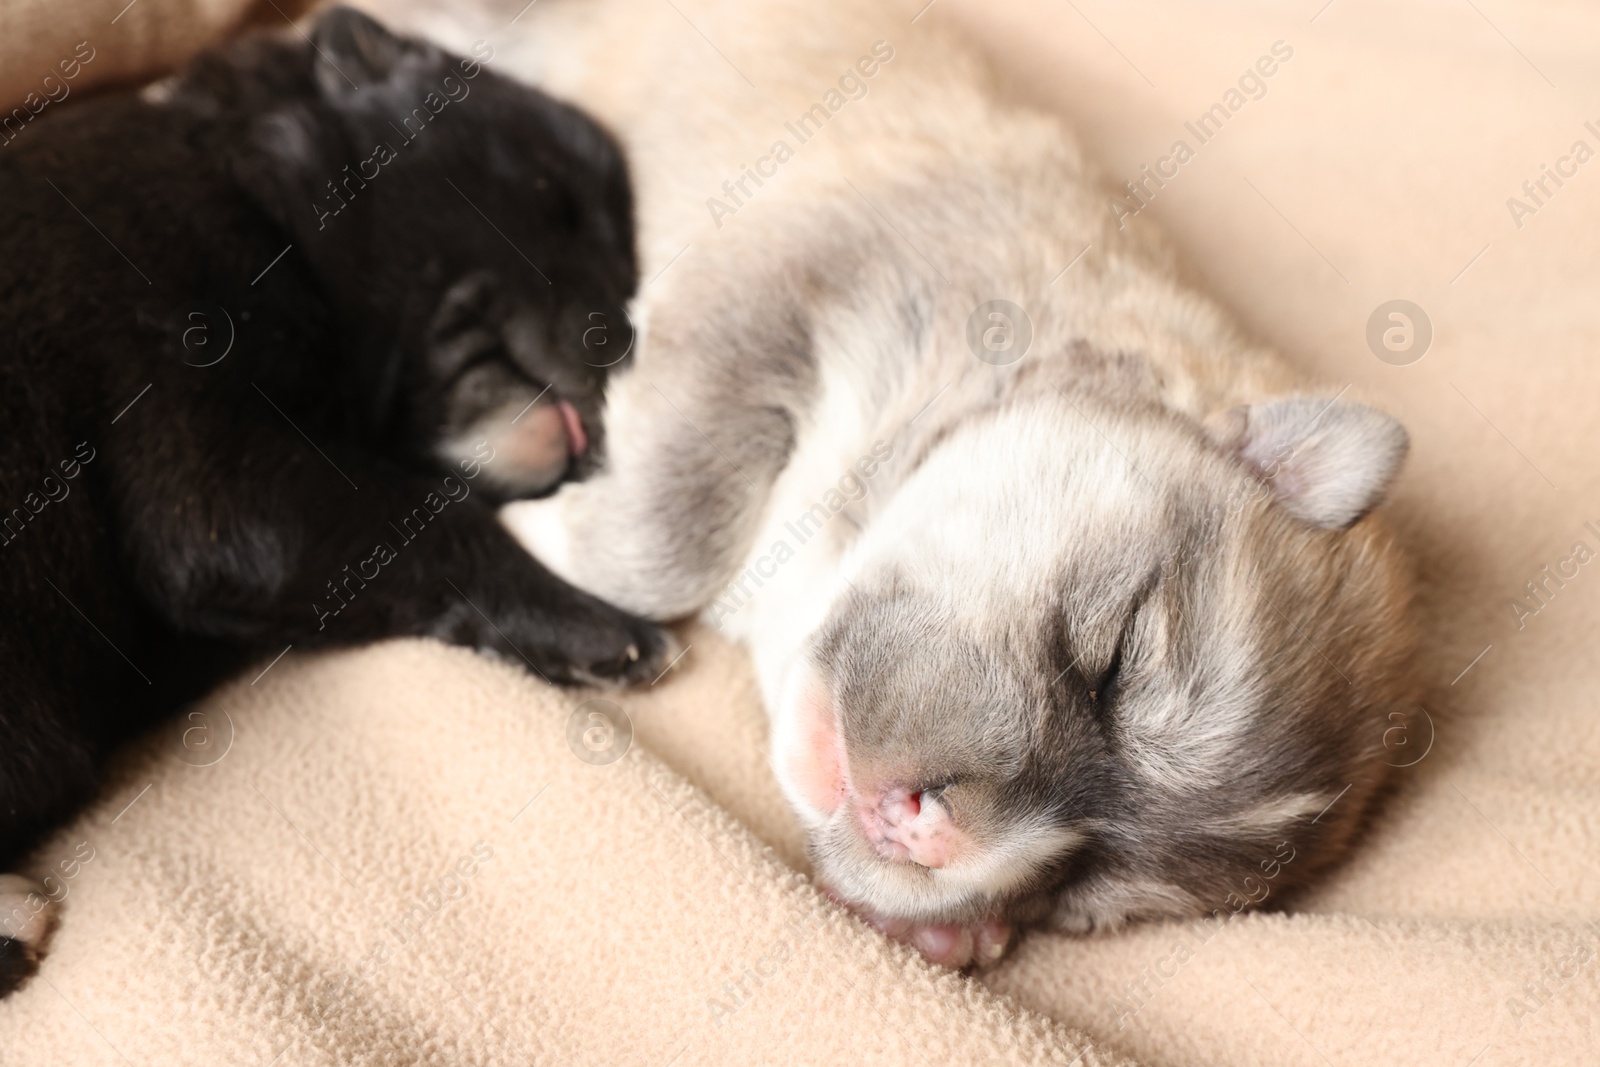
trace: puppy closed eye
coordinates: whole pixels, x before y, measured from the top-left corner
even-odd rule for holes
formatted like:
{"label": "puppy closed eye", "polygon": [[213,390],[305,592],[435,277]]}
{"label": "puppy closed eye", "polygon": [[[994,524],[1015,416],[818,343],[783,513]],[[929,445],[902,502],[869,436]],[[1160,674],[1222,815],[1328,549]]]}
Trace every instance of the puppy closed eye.
{"label": "puppy closed eye", "polygon": [[539,391],[515,372],[504,358],[497,358],[492,350],[461,369],[456,377],[444,385],[443,395],[448,405],[448,415],[451,425],[458,428],[476,420],[491,411],[514,404],[519,408],[533,399]]}
{"label": "puppy closed eye", "polygon": [[1085,679],[1091,702],[1099,712],[1109,708],[1121,687],[1130,644],[1133,639],[1134,631],[1138,618],[1137,606],[1121,630],[1111,656],[1097,676]]}
{"label": "puppy closed eye", "polygon": [[435,311],[431,327],[434,336],[444,336],[470,325],[483,322],[492,317],[500,291],[500,284],[493,271],[482,269],[467,273],[448,288]]}
{"label": "puppy closed eye", "polygon": [[474,328],[463,331],[445,341],[430,346],[428,364],[435,381],[441,386],[448,387],[468,371],[486,363],[509,363],[503,338],[497,333],[484,328]]}
{"label": "puppy closed eye", "polygon": [[1091,701],[1098,709],[1105,710],[1116,695],[1121,685],[1131,643],[1134,639],[1141,612],[1155,594],[1157,582],[1152,578],[1136,598],[1118,635],[1110,658],[1095,678],[1085,680],[1089,687]]}
{"label": "puppy closed eye", "polygon": [[1119,639],[1111,659],[1099,676],[1092,681],[1089,695],[1092,702],[1102,707],[1108,704],[1116,686],[1120,680],[1126,641],[1126,635]]}

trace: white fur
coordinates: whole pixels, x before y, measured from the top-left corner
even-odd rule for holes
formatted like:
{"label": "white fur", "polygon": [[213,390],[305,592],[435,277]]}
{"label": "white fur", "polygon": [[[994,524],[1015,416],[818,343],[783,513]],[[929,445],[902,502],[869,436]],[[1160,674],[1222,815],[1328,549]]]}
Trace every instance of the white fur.
{"label": "white fur", "polygon": [[553,573],[569,582],[574,581],[571,565],[570,539],[572,535],[564,516],[566,496],[559,494],[544,499],[513,502],[500,510],[500,521],[526,550],[537,558]]}

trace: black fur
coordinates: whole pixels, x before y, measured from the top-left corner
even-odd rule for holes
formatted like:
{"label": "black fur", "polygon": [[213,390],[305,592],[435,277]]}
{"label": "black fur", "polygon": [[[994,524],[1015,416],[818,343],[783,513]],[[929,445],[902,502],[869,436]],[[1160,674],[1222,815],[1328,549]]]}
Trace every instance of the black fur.
{"label": "black fur", "polygon": [[[200,59],[159,94],[115,94],[54,114],[0,153],[0,347],[0,596],[0,871],[91,797],[106,749],[252,660],[296,650],[416,633],[501,652],[557,681],[651,677],[667,646],[660,631],[560,582],[521,550],[497,522],[494,505],[515,487],[584,473],[598,446],[600,396],[607,369],[585,360],[584,331],[601,318],[618,323],[636,282],[628,179],[618,147],[581,113],[425,44],[396,37],[354,11],[334,10],[317,25],[314,46],[294,37],[251,37]],[[525,395],[546,418],[557,395],[575,408],[594,445],[568,471],[516,471],[514,457],[439,459],[440,445]],[[0,937],[0,987],[24,959]]]}

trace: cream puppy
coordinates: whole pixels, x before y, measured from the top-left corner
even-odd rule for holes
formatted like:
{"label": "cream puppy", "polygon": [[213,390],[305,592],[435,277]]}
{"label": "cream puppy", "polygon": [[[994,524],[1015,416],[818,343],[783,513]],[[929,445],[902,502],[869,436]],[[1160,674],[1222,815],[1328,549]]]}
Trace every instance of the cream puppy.
{"label": "cream puppy", "polygon": [[518,0],[486,11],[382,8],[456,44],[482,32],[496,43],[496,65],[595,112],[625,144],[637,182],[643,289],[633,322],[601,340],[634,345],[635,363],[608,385],[604,471],[543,501],[509,506],[503,520],[534,554],[578,586],[658,620],[698,614],[751,649],[771,717],[773,770],[809,835],[818,880],[877,924],[951,966],[998,956],[1016,922],[1083,931],[1139,918],[1235,911],[1306,880],[1344,851],[1380,781],[1387,713],[1409,705],[1408,573],[1390,538],[1372,514],[1405,457],[1407,434],[1387,415],[1301,382],[1122,228],[1059,120],[1007,101],[967,46],[901,9],[842,2],[630,4],[619,0],[548,0],[518,16]]}

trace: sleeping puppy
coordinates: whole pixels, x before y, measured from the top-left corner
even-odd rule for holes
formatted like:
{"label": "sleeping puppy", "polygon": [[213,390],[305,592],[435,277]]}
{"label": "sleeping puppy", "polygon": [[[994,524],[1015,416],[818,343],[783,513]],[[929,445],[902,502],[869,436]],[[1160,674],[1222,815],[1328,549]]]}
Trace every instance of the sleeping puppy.
{"label": "sleeping puppy", "polygon": [[[91,797],[106,749],[254,658],[404,634],[426,635],[502,654],[554,681],[632,682],[658,673],[667,641],[658,629],[565,584],[528,557],[496,521],[495,504],[589,472],[602,448],[601,390],[611,362],[596,331],[618,322],[636,283],[628,173],[611,138],[577,111],[422,43],[397,37],[362,15],[337,9],[320,20],[309,43],[293,36],[245,38],[145,92],[116,94],[52,115],[0,154],[0,223],[8,248],[0,267],[0,408],[8,432],[0,446],[0,667],[0,871]],[[0,884],[0,989],[18,981],[42,932],[15,878]]]}
{"label": "sleeping puppy", "polygon": [[[770,715],[774,776],[807,830],[817,880],[886,930],[947,965],[996,958],[1018,922],[1084,932],[1143,918],[1233,914],[1306,884],[1349,848],[1384,776],[1382,737],[1413,699],[1408,567],[1374,509],[1406,456],[1407,433],[1388,415],[1298,379],[1278,357],[1245,340],[1216,305],[1179,283],[1166,257],[1123,225],[1058,118],[1009,102],[968,47],[908,6],[775,0],[754,16],[737,0],[696,3],[690,28],[670,6],[586,0],[540,4],[497,39],[500,66],[594,110],[619,133],[634,165],[646,288],[637,361],[607,385],[608,468],[544,501],[509,505],[505,520],[543,561],[581,587],[660,620],[694,613],[750,647]],[[439,32],[473,17],[470,4],[428,17],[407,0],[389,2]]]}

